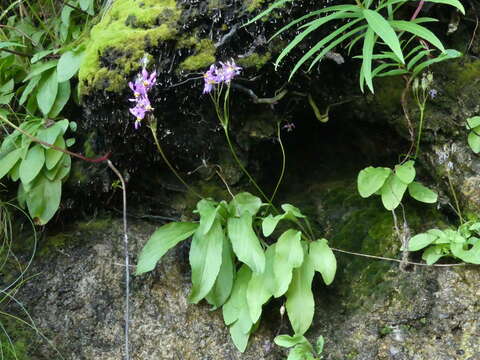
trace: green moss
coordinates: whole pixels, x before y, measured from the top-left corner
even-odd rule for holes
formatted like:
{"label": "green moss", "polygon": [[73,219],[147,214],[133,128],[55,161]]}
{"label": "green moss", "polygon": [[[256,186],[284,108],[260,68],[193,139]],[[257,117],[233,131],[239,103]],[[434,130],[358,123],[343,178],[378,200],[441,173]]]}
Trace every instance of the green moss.
{"label": "green moss", "polygon": [[207,39],[203,39],[195,42],[195,53],[183,61],[180,65],[180,69],[191,71],[203,69],[207,67],[216,61],[215,55],[216,49],[214,44],[211,40]]}
{"label": "green moss", "polygon": [[247,68],[256,67],[257,71],[258,70],[266,64],[271,58],[271,53],[267,52],[268,53],[262,54],[254,53],[250,55],[249,56],[238,60],[237,63],[241,66]]}
{"label": "green moss", "polygon": [[246,9],[248,12],[252,12],[262,7],[264,0],[246,0],[245,3]]}
{"label": "green moss", "polygon": [[[177,34],[176,23],[180,15],[180,10],[177,9],[175,0],[118,0],[113,3],[112,7],[98,24],[92,28],[90,37],[79,72],[80,88],[80,94],[86,94],[92,89],[98,89],[117,92],[125,88],[126,77],[140,67],[140,60],[144,55],[147,48],[157,46],[159,42],[174,39]],[[102,57],[108,59],[109,67],[103,66],[101,62]]]}

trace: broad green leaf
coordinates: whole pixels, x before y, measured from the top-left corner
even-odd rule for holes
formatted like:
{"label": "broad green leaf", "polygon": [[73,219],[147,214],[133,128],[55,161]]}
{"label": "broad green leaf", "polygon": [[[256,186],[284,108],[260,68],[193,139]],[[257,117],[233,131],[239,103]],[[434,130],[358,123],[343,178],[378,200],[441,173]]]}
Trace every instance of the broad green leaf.
{"label": "broad green leaf", "polygon": [[57,74],[55,70],[47,72],[43,75],[39,83],[38,90],[36,95],[37,103],[40,109],[45,116],[47,116],[52,108],[56,98],[58,90]]}
{"label": "broad green leaf", "polygon": [[303,247],[301,243],[301,233],[302,232],[290,229],[283,233],[278,240],[276,244],[273,267],[275,282],[274,296],[278,297],[284,294],[288,290],[292,277],[292,269],[300,267],[304,260],[304,254]]}
{"label": "broad green leaf", "polygon": [[476,135],[479,134],[480,134],[480,126],[476,126],[468,135],[468,143],[470,147],[474,153],[479,153],[480,151],[480,136]]}
{"label": "broad green leaf", "polygon": [[321,239],[314,242],[311,242],[310,245],[309,255],[311,259],[314,269],[320,273],[326,285],[330,285],[333,281],[336,273],[337,265],[336,259],[332,251],[328,245],[328,241],[325,239]]}
{"label": "broad green leaf", "polygon": [[368,23],[369,27],[386,43],[399,59],[402,64],[404,63],[404,59],[399,40],[397,35],[391,26],[386,19],[381,16],[378,12],[367,9],[363,9],[363,14]]}
{"label": "broad green leaf", "polygon": [[308,343],[308,340],[302,335],[296,335],[292,336],[286,335],[279,335],[274,338],[274,340],[275,344],[282,347],[289,348],[301,343]]}
{"label": "broad green leaf", "polygon": [[411,184],[414,179],[416,175],[416,171],[414,166],[415,162],[412,160],[410,160],[401,165],[397,165],[395,168],[395,173],[401,181],[405,183],[406,184]]}
{"label": "broad green leaf", "polygon": [[13,91],[15,82],[13,78],[12,78],[1,86],[0,87],[0,94],[5,94],[10,93]]}
{"label": "broad green leaf", "polygon": [[438,198],[438,194],[430,189],[422,185],[421,183],[417,182],[412,182],[409,186],[408,184],[408,189],[410,196],[411,196],[418,201],[426,203],[436,203]]}
{"label": "broad green leaf", "polygon": [[275,243],[266,250],[265,255],[266,259],[265,270],[263,273],[253,273],[248,285],[246,296],[250,315],[253,323],[256,323],[260,318],[262,310],[262,306],[268,301],[273,294],[275,289],[275,284],[273,266],[275,251]]}
{"label": "broad green leaf", "polygon": [[[49,170],[55,167],[62,157],[64,153],[59,151],[52,148],[48,148],[45,152],[45,158],[46,156],[45,162],[46,168]],[[63,137],[62,136],[58,136],[54,143],[52,144],[60,148],[65,149],[65,142]]]}
{"label": "broad green leaf", "polygon": [[215,220],[217,215],[218,209],[215,202],[207,199],[201,199],[197,204],[196,209],[200,216],[200,223],[198,231],[199,235],[205,235],[211,228]]}
{"label": "broad green leaf", "polygon": [[70,81],[65,81],[67,82],[62,82],[58,84],[58,92],[56,98],[49,115],[50,117],[54,118],[58,116],[65,106],[70,98],[71,92]]}
{"label": "broad green leaf", "polygon": [[140,275],[146,272],[153,270],[158,261],[162,258],[165,253],[180,242],[188,238],[198,229],[198,223],[180,222],[174,222],[162,226],[154,232],[143,248],[139,256],[135,274]]}
{"label": "broad green leaf", "polygon": [[284,214],[274,216],[270,214],[262,220],[262,231],[264,236],[267,237],[271,235],[280,221],[284,218]]}
{"label": "broad green leaf", "polygon": [[55,214],[60,204],[62,185],[60,181],[51,181],[42,176],[38,179],[26,195],[26,201],[30,216],[31,216],[37,225],[45,225]]}
{"label": "broad green leaf", "polygon": [[290,351],[287,360],[316,360],[313,355],[312,353],[313,349],[309,343],[302,343],[297,345],[292,349]]}
{"label": "broad green leaf", "polygon": [[197,231],[193,236],[189,256],[189,260],[192,272],[191,278],[192,282],[192,288],[188,299],[192,303],[197,303],[209,293],[215,282],[219,273],[222,262],[222,251],[225,234],[219,220],[216,218],[210,230],[204,235]]}
{"label": "broad green leaf", "polygon": [[248,212],[244,212],[240,218],[229,218],[227,223],[228,235],[231,241],[233,249],[238,259],[245,264],[248,265],[253,272],[262,273],[265,268],[265,256],[259,240],[252,228],[252,215]]}
{"label": "broad green leaf", "polygon": [[231,202],[232,206],[235,208],[237,216],[241,216],[244,212],[248,212],[253,216],[257,214],[258,211],[262,205],[261,199],[247,192],[243,192],[238,194],[237,194]]}
{"label": "broad green leaf", "polygon": [[31,67],[31,68],[23,82],[25,82],[45,72],[46,71],[51,69],[56,66],[58,61],[56,60],[55,60],[43,63],[37,63]]}
{"label": "broad green leaf", "polygon": [[442,43],[435,34],[426,28],[422,26],[410,21],[396,20],[389,21],[391,26],[397,30],[401,31],[405,31],[413,34],[420,38],[424,39],[443,52],[445,49]]}
{"label": "broad green leaf", "polygon": [[426,265],[431,265],[435,263],[444,255],[441,246],[431,246],[426,249],[425,250],[422,255],[422,259],[428,264]]}
{"label": "broad green leaf", "polygon": [[12,151],[8,153],[0,159],[0,179],[4,177],[17,163],[20,158],[23,149],[19,148]]}
{"label": "broad green leaf", "polygon": [[408,250],[411,251],[417,251],[422,249],[434,242],[436,240],[436,236],[428,233],[422,233],[414,236],[409,240],[408,245]]}
{"label": "broad green leaf", "polygon": [[[363,46],[362,55],[363,59],[361,68],[362,76],[372,93],[374,93],[372,78],[372,70],[371,72],[373,50],[374,46],[374,31],[370,27],[366,30]],[[363,92],[363,83],[361,86]]]}
{"label": "broad green leaf", "polygon": [[368,167],[359,172],[357,182],[358,190],[360,194],[363,198],[367,198],[376,192],[381,189],[385,182],[392,172],[391,169],[382,167],[374,168],[376,167]]}
{"label": "broad green leaf", "polygon": [[0,105],[5,105],[9,104],[12,99],[13,98],[15,94],[13,93],[9,93],[11,94],[0,94]]}
{"label": "broad green leaf", "polygon": [[77,72],[81,63],[83,56],[83,52],[68,51],[61,56],[59,60],[57,65],[58,81],[60,83],[70,80]]}
{"label": "broad green leaf", "polygon": [[241,321],[239,320],[229,327],[229,332],[233,342],[236,347],[239,351],[243,353],[245,351],[248,344],[249,336],[250,336],[250,332],[244,332]]}
{"label": "broad green leaf", "polygon": [[[36,135],[36,137],[40,140],[49,144],[54,144],[57,138],[60,134],[62,130],[58,123],[56,123],[48,127],[42,126],[38,131]],[[42,145],[45,149],[49,149],[50,147]]]}
{"label": "broad green leaf", "polygon": [[294,331],[295,335],[303,335],[309,328],[312,322],[314,313],[314,305],[315,305],[311,286],[314,275],[314,270],[313,265],[309,257],[307,255],[301,267],[294,269],[291,283],[286,295],[286,308],[291,325]]}
{"label": "broad green leaf", "polygon": [[30,183],[38,174],[42,168],[45,162],[45,152],[41,145],[37,144],[29,149],[25,159],[21,163],[19,171],[21,181],[24,184]]}
{"label": "broad green leaf", "polygon": [[479,126],[480,126],[480,116],[473,116],[475,117],[468,118],[466,121],[468,126],[466,127],[469,129],[473,129]]}
{"label": "broad green leaf", "polygon": [[[477,241],[473,247],[463,253],[461,259],[466,262],[474,264],[480,264],[480,242]],[[452,248],[452,252],[453,254],[453,250]]]}
{"label": "broad green leaf", "polygon": [[305,218],[305,217],[298,208],[290,204],[282,204],[281,207],[284,211],[286,215],[289,215],[289,217],[301,218]]}
{"label": "broad green leaf", "polygon": [[224,236],[223,242],[222,257],[222,262],[219,273],[214,285],[209,293],[206,297],[206,300],[214,307],[213,310],[222,306],[227,300],[231,293],[233,287],[233,283],[235,275],[235,269],[233,261],[234,257],[233,251],[231,247],[230,241]]}
{"label": "broad green leaf", "polygon": [[401,181],[397,175],[392,174],[387,180],[381,190],[381,194],[382,202],[384,206],[387,210],[394,210],[400,203],[406,190],[408,185]]}

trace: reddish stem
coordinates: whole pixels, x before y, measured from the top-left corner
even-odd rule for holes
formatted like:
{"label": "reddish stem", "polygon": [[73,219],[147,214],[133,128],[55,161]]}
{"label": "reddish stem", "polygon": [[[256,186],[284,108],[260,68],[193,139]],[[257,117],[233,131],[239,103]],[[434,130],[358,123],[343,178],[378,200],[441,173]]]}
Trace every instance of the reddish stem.
{"label": "reddish stem", "polygon": [[418,5],[414,13],[411,18],[411,21],[415,20],[423,7],[425,1],[424,0],[420,0]]}

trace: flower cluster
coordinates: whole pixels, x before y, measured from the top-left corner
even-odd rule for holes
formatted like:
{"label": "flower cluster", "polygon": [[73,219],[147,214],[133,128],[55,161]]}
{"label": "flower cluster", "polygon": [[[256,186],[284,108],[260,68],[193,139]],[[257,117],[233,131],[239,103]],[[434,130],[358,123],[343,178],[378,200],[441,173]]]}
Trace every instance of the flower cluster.
{"label": "flower cluster", "polygon": [[210,93],[213,89],[215,85],[223,83],[229,84],[232,79],[236,76],[239,75],[242,68],[236,65],[234,61],[232,60],[225,63],[220,62],[220,67],[215,66],[215,64],[212,64],[209,69],[204,75],[204,79],[205,83],[203,93],[205,94]]}
{"label": "flower cluster", "polygon": [[134,83],[129,81],[129,86],[133,93],[135,97],[129,100],[135,103],[134,107],[129,109],[130,113],[135,116],[136,119],[134,125],[135,129],[137,129],[141,126],[141,122],[144,118],[147,113],[153,110],[148,95],[148,93],[155,84],[156,82],[156,71],[154,71],[150,74],[144,67],[141,72],[137,77]]}

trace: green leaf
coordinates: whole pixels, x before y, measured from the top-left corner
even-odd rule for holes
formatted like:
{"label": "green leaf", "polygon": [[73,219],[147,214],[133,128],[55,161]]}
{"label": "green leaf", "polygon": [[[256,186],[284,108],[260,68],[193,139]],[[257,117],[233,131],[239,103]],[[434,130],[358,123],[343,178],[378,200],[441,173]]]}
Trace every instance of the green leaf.
{"label": "green leaf", "polygon": [[146,272],[153,270],[158,261],[162,258],[165,253],[180,242],[188,238],[198,229],[198,223],[180,222],[174,222],[162,226],[154,232],[143,248],[139,256],[135,274],[140,275]]}
{"label": "green leaf", "polygon": [[427,67],[435,63],[441,62],[447,60],[453,59],[462,56],[462,55],[463,54],[456,50],[452,49],[448,49],[443,53],[437,57],[423,62],[416,66],[413,70],[412,76],[416,76],[418,74]]}
{"label": "green leaf", "polygon": [[268,301],[273,294],[275,289],[275,285],[273,265],[275,254],[275,243],[266,250],[265,255],[266,259],[265,270],[263,273],[253,273],[248,285],[246,295],[250,316],[253,323],[256,323],[260,318],[262,310],[262,306]]}
{"label": "green leaf", "polygon": [[408,187],[409,192],[410,196],[411,196],[418,201],[426,203],[436,203],[438,198],[438,194],[428,188],[417,182],[412,182]]}
{"label": "green leaf", "polygon": [[289,218],[305,218],[305,217],[298,208],[290,204],[282,204],[281,207],[283,211],[284,209],[285,215],[289,215]]}
{"label": "green leaf", "polygon": [[275,344],[282,347],[289,348],[301,343],[308,343],[308,340],[302,335],[296,335],[292,336],[286,335],[279,335],[274,338],[274,340]]}
{"label": "green leaf", "polygon": [[[368,28],[365,34],[362,53],[363,60],[361,70],[363,78],[367,84],[372,93],[374,93],[372,78],[372,70],[371,72],[373,50],[374,46],[374,33],[372,29]],[[362,92],[363,90],[363,84],[361,84]]]}
{"label": "green leaf", "polygon": [[25,47],[25,45],[21,44],[22,43],[10,42],[0,42],[0,49],[11,47]]}
{"label": "green leaf", "polygon": [[426,261],[427,265],[431,265],[437,262],[444,255],[442,250],[442,246],[430,246],[423,252],[422,257],[423,260]]}
{"label": "green leaf", "polygon": [[47,56],[53,53],[56,50],[50,49],[46,50],[43,50],[38,52],[33,55],[30,61],[31,61],[31,64],[33,64]]}
{"label": "green leaf", "polygon": [[8,153],[0,159],[0,179],[4,177],[17,163],[20,158],[21,154],[23,150],[24,149],[20,148],[12,151]]}
{"label": "green leaf", "polygon": [[217,218],[214,222],[210,230],[204,235],[197,231],[193,236],[189,256],[192,273],[191,277],[192,283],[192,288],[188,299],[192,303],[197,303],[209,293],[215,282],[219,273],[222,262],[222,252],[224,239],[225,235],[219,220]]}
{"label": "green leaf", "polygon": [[230,335],[234,344],[239,351],[243,353],[245,351],[248,344],[249,336],[250,336],[250,332],[244,332],[242,328],[242,324],[239,320],[229,327],[229,329]]}
{"label": "green leaf", "polygon": [[313,355],[312,353],[313,349],[309,343],[302,343],[297,345],[292,349],[290,351],[287,360],[316,360]]}
{"label": "green leaf", "polygon": [[24,82],[25,82],[39,75],[40,75],[46,71],[51,69],[56,66],[58,61],[56,60],[55,60],[43,63],[38,63],[32,66],[29,71],[28,74],[23,81]]}
{"label": "green leaf", "polygon": [[235,275],[235,269],[233,261],[234,257],[233,251],[231,247],[230,241],[224,236],[223,242],[222,257],[222,263],[220,268],[219,273],[214,285],[209,293],[206,297],[206,300],[213,306],[213,310],[218,308],[222,306],[227,300],[231,293],[233,287],[233,283]]}
{"label": "green leaf", "polygon": [[262,273],[265,268],[265,255],[258,239],[252,227],[252,215],[248,212],[244,212],[240,218],[229,218],[227,223],[228,235],[231,241],[233,249],[238,259],[245,264],[248,265],[253,272]]}
{"label": "green leaf", "polygon": [[55,180],[62,180],[69,174],[71,167],[71,158],[68,154],[63,154],[62,158],[59,162],[57,166],[59,167],[57,174],[56,172]]}
{"label": "green leaf", "polygon": [[39,225],[44,225],[54,216],[60,205],[62,185],[60,181],[51,181],[41,175],[26,195],[27,197],[26,201],[30,216],[33,218],[35,223]]}
{"label": "green leaf", "polygon": [[401,165],[397,165],[395,168],[395,173],[401,181],[405,183],[406,184],[411,184],[414,179],[416,175],[415,167],[414,166],[415,162],[412,160],[410,160]]}
{"label": "green leaf", "polygon": [[271,235],[280,221],[284,218],[284,215],[278,215],[274,216],[270,214],[262,220],[262,231],[264,236],[267,237]]}
{"label": "green leaf", "polygon": [[468,143],[470,147],[474,153],[479,153],[480,151],[480,135],[479,137],[476,133],[480,134],[480,126],[478,126],[473,129],[475,131],[471,131],[468,135]]}
{"label": "green leaf", "polygon": [[21,163],[19,171],[20,177],[23,184],[27,184],[31,182],[39,173],[43,166],[45,162],[45,154],[44,150],[41,145],[37,144],[29,149],[25,159]]}
{"label": "green leaf", "polygon": [[47,116],[52,108],[56,98],[58,90],[57,74],[55,70],[47,72],[43,75],[38,87],[38,90],[36,96],[38,105],[43,114]]}
{"label": "green leaf", "polygon": [[209,232],[215,220],[217,215],[218,209],[215,202],[207,199],[201,199],[197,204],[196,210],[200,216],[200,223],[198,231],[198,234],[202,236]]}
{"label": "green leaf", "polygon": [[293,270],[293,275],[291,283],[286,295],[286,308],[291,325],[296,335],[303,335],[309,328],[312,322],[314,313],[314,305],[315,305],[311,286],[314,274],[313,264],[307,255],[301,267]]}
{"label": "green leaf", "polygon": [[80,66],[83,56],[83,52],[68,51],[61,56],[59,60],[57,65],[58,81],[60,83],[70,80],[77,72]]}
{"label": "green leaf", "polygon": [[424,27],[415,23],[410,21],[396,20],[389,21],[391,26],[397,30],[401,31],[405,31],[413,34],[420,38],[424,39],[443,52],[445,49],[441,41],[431,31]]}
{"label": "green leaf", "polygon": [[67,82],[62,82],[58,84],[58,92],[56,98],[49,115],[50,117],[54,118],[58,116],[65,106],[70,98],[71,92],[70,81],[65,81]]}
{"label": "green leaf", "polygon": [[467,124],[467,128],[469,129],[473,129],[479,126],[480,126],[480,116],[476,116],[469,118],[466,120]]}
{"label": "green leaf", "polygon": [[384,206],[387,210],[394,210],[400,203],[406,190],[408,185],[401,181],[397,175],[392,174],[387,180],[381,190],[381,194],[382,202]]}
{"label": "green leaf", "polygon": [[238,194],[237,194],[231,202],[232,206],[235,208],[237,216],[241,216],[244,212],[248,212],[253,216],[257,214],[258,211],[262,205],[261,199],[247,192],[243,192]]}
{"label": "green leaf", "polygon": [[325,239],[321,239],[314,242],[310,243],[309,255],[311,259],[314,269],[320,273],[326,285],[330,285],[333,281],[336,273],[337,265],[336,259],[332,251],[328,245],[328,241]]}
{"label": "green leaf", "polygon": [[[46,168],[49,170],[55,167],[62,157],[63,153],[59,151],[52,148],[48,148],[45,152],[45,158],[46,156],[45,162]],[[60,148],[65,149],[65,142],[63,137],[62,136],[58,136],[53,145],[54,145]]]}
{"label": "green leaf", "polygon": [[267,15],[275,9],[282,6],[286,3],[291,1],[293,0],[277,0],[268,8],[265,10],[261,12],[256,16],[243,25],[242,27],[244,27],[254,22]]}
{"label": "green leaf", "polygon": [[397,35],[391,26],[386,19],[381,16],[378,12],[367,9],[363,9],[363,14],[368,23],[369,27],[386,43],[399,59],[402,64],[404,64],[404,60],[399,40]]}
{"label": "green leaf", "polygon": [[291,229],[286,231],[281,235],[276,244],[273,266],[275,281],[274,297],[278,297],[284,294],[288,290],[292,277],[292,269],[300,267],[304,260],[304,254],[303,247],[301,243],[301,232]]}
{"label": "green leaf", "polygon": [[[37,132],[36,137],[40,140],[49,144],[54,144],[57,138],[61,133],[62,130],[58,123],[54,123],[54,124],[48,127],[42,126]],[[42,145],[45,149],[49,149],[49,147],[47,146]]]}
{"label": "green leaf", "polygon": [[392,171],[388,168],[382,167],[374,168],[376,167],[368,167],[359,172],[357,182],[358,190],[360,194],[363,198],[367,198],[376,192],[381,189],[387,179],[390,175]]}
{"label": "green leaf", "polygon": [[445,4],[450,5],[456,7],[464,16],[465,14],[465,10],[461,2],[457,0],[427,0],[428,2],[441,4]]}
{"label": "green leaf", "polygon": [[38,84],[40,80],[41,76],[39,75],[35,77],[34,77],[31,79],[30,80],[25,88],[22,93],[22,96],[20,97],[19,104],[22,105],[25,103],[28,98],[28,97],[36,87]]}
{"label": "green leaf", "polygon": [[408,250],[411,251],[417,251],[422,249],[429,245],[435,241],[437,237],[434,235],[427,233],[422,233],[416,235],[409,240],[408,245]]}

